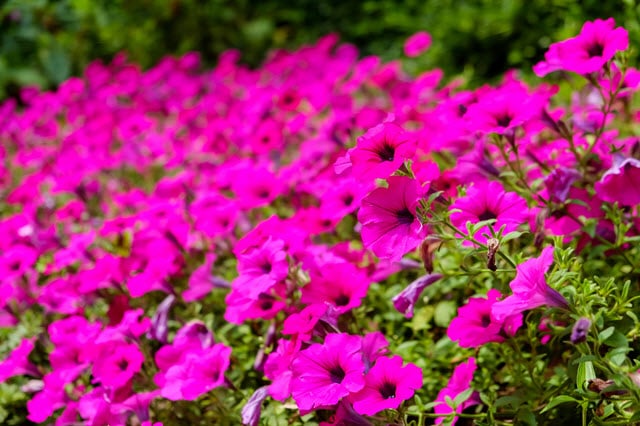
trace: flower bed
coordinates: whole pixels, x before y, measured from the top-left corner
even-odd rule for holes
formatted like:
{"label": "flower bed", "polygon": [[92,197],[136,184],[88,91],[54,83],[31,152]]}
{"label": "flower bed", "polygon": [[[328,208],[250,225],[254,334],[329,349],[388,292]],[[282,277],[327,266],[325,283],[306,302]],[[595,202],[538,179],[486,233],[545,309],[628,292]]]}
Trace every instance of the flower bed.
{"label": "flower bed", "polygon": [[[120,57],[108,66],[96,63],[52,93],[24,89],[19,106],[12,100],[0,106],[4,199],[0,206],[1,280],[0,319],[0,421],[13,425],[27,420],[61,425],[284,424],[513,424],[627,424],[640,421],[637,354],[638,306],[640,142],[635,135],[640,117],[633,100],[640,73],[626,64],[627,33],[610,19],[587,22],[578,36],[552,45],[535,73],[560,75],[559,84],[527,85],[511,72],[498,85],[463,91],[457,81],[443,85],[439,69],[411,77],[402,71],[400,62],[382,63],[378,57],[358,58],[358,50],[329,36],[294,53],[278,51],[257,71],[239,66],[237,51],[223,54],[216,69],[201,72],[197,54],[166,59],[146,73]],[[410,58],[422,54],[431,41],[425,32],[409,39],[405,51]]]}

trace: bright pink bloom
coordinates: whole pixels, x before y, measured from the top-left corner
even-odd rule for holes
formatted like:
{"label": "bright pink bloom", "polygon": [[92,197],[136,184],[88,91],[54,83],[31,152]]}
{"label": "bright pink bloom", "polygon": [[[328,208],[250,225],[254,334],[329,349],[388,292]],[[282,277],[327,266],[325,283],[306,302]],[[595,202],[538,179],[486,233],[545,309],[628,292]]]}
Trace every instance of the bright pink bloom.
{"label": "bright pink bloom", "polygon": [[378,257],[393,260],[398,260],[405,254],[418,246],[424,238],[426,230],[420,222],[416,214],[416,210],[422,197],[422,190],[416,180],[403,176],[393,176],[388,179],[388,188],[378,188],[363,199],[361,208],[358,214],[358,219],[362,224],[361,236],[364,246],[371,249]]}
{"label": "bright pink bloom", "polygon": [[284,242],[281,240],[275,240],[269,237],[261,246],[246,252],[238,255],[238,271],[241,277],[249,277],[254,278],[267,277],[274,282],[282,280],[287,276],[289,265],[284,247]]}
{"label": "bright pink bloom", "polygon": [[[434,407],[435,414],[446,414],[453,413],[454,409],[445,402],[447,396],[453,400],[461,393],[469,389],[471,384],[476,367],[475,358],[471,357],[468,361],[460,364],[456,367],[446,387],[441,390],[437,396],[436,401],[441,403]],[[480,400],[477,392],[456,407],[455,412],[459,413],[470,406],[479,404]],[[444,421],[444,417],[438,417],[435,423],[440,424]],[[456,423],[458,417],[454,417],[452,425]]]}
{"label": "bright pink bloom", "polygon": [[365,297],[370,284],[370,280],[365,272],[356,267],[352,264],[347,262],[331,263],[323,265],[316,271],[310,272],[310,283],[303,287],[301,301],[304,303],[328,303],[334,306],[338,312],[343,313],[360,306],[361,300]]}
{"label": "bright pink bloom", "polygon": [[161,396],[174,401],[181,400],[194,400],[214,388],[224,384],[224,374],[229,366],[230,362],[231,348],[221,344],[217,344],[209,348],[192,351],[185,354],[181,362],[169,368],[165,375],[165,383],[161,390]]}
{"label": "bright pink bloom", "polygon": [[547,102],[547,98],[540,94],[530,94],[522,84],[511,83],[499,88],[488,91],[482,94],[478,102],[470,105],[464,117],[469,131],[473,132],[505,134],[519,126],[523,125],[540,115]]}
{"label": "bright pink bloom", "polygon": [[412,318],[415,304],[419,299],[424,289],[442,278],[442,274],[428,274],[418,278],[411,283],[401,292],[392,298],[394,306],[399,312],[404,314],[408,318]]}
{"label": "bright pink bloom", "polygon": [[300,349],[301,341],[297,339],[291,341],[280,339],[277,344],[276,350],[270,353],[264,365],[264,375],[273,382],[269,387],[269,393],[272,398],[282,402],[286,400],[291,394],[290,385],[293,374],[291,368],[291,364],[297,355]]}
{"label": "bright pink bloom", "polygon": [[101,383],[104,387],[111,388],[118,388],[126,385],[141,368],[144,361],[144,356],[136,344],[121,342],[112,342],[99,345],[100,351],[96,350],[94,365],[92,371],[96,381]]}
{"label": "bright pink bloom", "polygon": [[363,373],[365,368],[362,358],[360,337],[343,334],[327,334],[324,344],[314,344],[299,353],[292,363],[293,377],[291,381],[291,389],[293,397],[301,411],[306,412],[320,408],[332,406],[336,404],[343,398],[362,389],[365,384]]}
{"label": "bright pink bloom", "polygon": [[293,313],[284,320],[282,333],[297,335],[298,339],[305,341],[309,340],[312,337],[315,326],[320,319],[327,311],[327,305],[323,303],[315,303],[306,307],[298,313]]}
{"label": "bright pink bloom", "polygon": [[23,338],[20,345],[13,350],[6,359],[0,362],[0,383],[1,383],[12,377],[27,374],[38,377],[38,369],[27,359],[34,347],[34,338],[29,339]]}
{"label": "bright pink bloom", "polygon": [[605,20],[597,19],[584,24],[579,35],[575,37],[550,45],[549,49],[545,54],[545,60],[540,62],[533,67],[535,74],[541,77],[553,71],[562,70],[583,74],[599,71],[606,63],[614,57],[616,52],[626,50],[628,46],[628,32],[622,27],[615,28],[615,22],[613,18]]}
{"label": "bright pink bloom", "polygon": [[404,401],[412,397],[415,391],[422,387],[422,370],[413,364],[402,366],[403,362],[401,357],[395,356],[391,358],[379,358],[365,376],[365,387],[351,398],[355,409],[358,413],[366,415],[373,415],[385,409],[391,408],[395,409]]}
{"label": "bright pink bloom", "polygon": [[[500,182],[496,181],[476,183],[468,188],[465,196],[457,199],[451,206],[451,210],[456,210],[451,215],[451,222],[461,230],[465,231],[467,222],[475,223],[491,219],[496,220],[492,227],[496,233],[503,225],[505,235],[517,229],[521,224],[526,223],[528,216],[527,202],[515,192],[505,192]],[[475,233],[472,237],[483,243],[491,236],[488,226],[484,226]]]}
{"label": "bright pink bloom", "polygon": [[404,52],[406,56],[411,57],[415,57],[420,55],[430,47],[432,42],[431,37],[427,32],[422,31],[416,33],[408,38],[405,42],[404,47]]}
{"label": "bright pink bloom", "polygon": [[605,201],[612,203],[618,202],[621,206],[634,206],[640,204],[640,161],[633,158],[626,158],[619,156],[614,156],[613,166],[604,173],[600,181],[596,182],[594,187],[599,198]]}
{"label": "bright pink bloom", "polygon": [[372,181],[377,178],[386,178],[398,169],[403,162],[413,156],[416,142],[411,135],[396,124],[386,122],[369,129],[364,135],[358,138],[357,146],[348,151],[352,166],[353,177],[364,182]]}
{"label": "bright pink bloom", "polygon": [[461,347],[477,347],[490,342],[503,342],[506,335],[513,336],[517,330],[522,324],[522,315],[518,314],[508,317],[503,321],[497,321],[492,317],[491,312],[492,307],[502,295],[498,290],[492,289],[487,293],[487,298],[470,298],[466,305],[458,309],[458,316],[452,320],[448,328],[447,333],[448,337],[454,341],[458,341]]}
{"label": "bright pink bloom", "polygon": [[517,266],[517,273],[515,278],[510,284],[513,294],[505,299],[493,305],[491,311],[493,317],[498,321],[503,321],[508,317],[515,314],[544,305],[549,306],[565,308],[569,305],[566,300],[557,290],[550,288],[545,279],[545,274],[553,262],[554,247],[550,246],[544,249],[539,257],[529,259]]}

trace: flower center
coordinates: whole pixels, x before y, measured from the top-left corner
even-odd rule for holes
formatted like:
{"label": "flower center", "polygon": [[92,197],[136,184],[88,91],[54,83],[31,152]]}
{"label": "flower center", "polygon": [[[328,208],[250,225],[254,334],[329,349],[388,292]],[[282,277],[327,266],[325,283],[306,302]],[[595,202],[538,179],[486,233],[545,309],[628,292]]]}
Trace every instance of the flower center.
{"label": "flower center", "polygon": [[414,220],[415,218],[413,214],[409,209],[405,207],[405,208],[397,212],[397,216],[398,220],[401,224],[411,224]]}
{"label": "flower center", "polygon": [[587,51],[590,57],[596,57],[600,56],[600,58],[603,54],[604,48],[598,41],[587,48]]}
{"label": "flower center", "polygon": [[489,210],[490,209],[485,209],[478,217],[480,221],[495,219],[497,218],[496,214]]}
{"label": "flower center", "polygon": [[118,367],[121,371],[126,371],[128,367],[128,362],[126,359],[122,359],[117,363]]}
{"label": "flower center", "polygon": [[380,149],[378,153],[379,156],[382,161],[394,161],[395,152],[395,148],[388,143],[389,142],[384,142]]}
{"label": "flower center", "polygon": [[336,306],[346,306],[349,302],[349,298],[347,295],[341,294],[335,299],[335,302]]}
{"label": "flower center", "polygon": [[480,320],[482,327],[487,328],[491,323],[491,319],[489,315],[482,315]]}
{"label": "flower center", "polygon": [[385,399],[395,398],[396,389],[396,385],[392,383],[386,382],[380,387],[379,391],[382,397]]}
{"label": "flower center", "polygon": [[336,383],[340,384],[346,375],[343,369],[338,365],[329,370],[330,378],[332,383]]}
{"label": "flower center", "polygon": [[505,114],[496,118],[496,120],[497,124],[501,127],[508,127],[512,120],[512,118],[509,114]]}

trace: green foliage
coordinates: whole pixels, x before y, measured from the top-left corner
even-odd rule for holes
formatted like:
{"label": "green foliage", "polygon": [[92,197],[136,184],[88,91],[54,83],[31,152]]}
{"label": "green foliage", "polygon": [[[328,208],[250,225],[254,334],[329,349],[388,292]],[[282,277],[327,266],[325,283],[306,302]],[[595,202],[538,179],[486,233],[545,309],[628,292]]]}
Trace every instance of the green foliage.
{"label": "green foliage", "polygon": [[640,6],[631,0],[620,0],[611,2],[567,0],[466,0],[368,0],[357,2],[299,0],[292,2],[241,0],[232,2],[221,0],[138,0],[7,0],[0,8],[0,98],[16,94],[20,87],[31,84],[51,89],[71,75],[77,75],[94,59],[110,60],[118,51],[126,51],[133,62],[148,68],[166,54],[179,54],[193,50],[201,52],[206,65],[214,64],[219,53],[230,48],[239,48],[245,61],[253,65],[259,64],[271,48],[297,47],[334,31],[344,39],[357,45],[363,54],[376,54],[386,60],[401,57],[403,41],[416,31],[425,30],[432,34],[433,46],[427,55],[407,65],[415,71],[439,66],[449,75],[464,73],[476,83],[495,78],[508,68],[522,67],[527,69],[540,58],[552,40],[560,40],[577,34],[584,20],[614,16],[618,24],[628,29],[632,40],[640,37]]}

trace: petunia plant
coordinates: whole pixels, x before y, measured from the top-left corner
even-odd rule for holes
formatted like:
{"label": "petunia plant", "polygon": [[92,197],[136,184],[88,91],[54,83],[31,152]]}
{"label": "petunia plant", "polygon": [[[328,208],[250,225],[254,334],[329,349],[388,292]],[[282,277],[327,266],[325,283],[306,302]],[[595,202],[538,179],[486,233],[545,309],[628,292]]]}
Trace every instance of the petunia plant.
{"label": "petunia plant", "polygon": [[295,52],[276,51],[256,70],[240,65],[240,51],[224,52],[214,69],[202,70],[197,53],[166,59],[145,72],[119,55],[111,64],[92,63],[81,77],[68,79],[53,93],[24,88],[19,99],[0,104],[0,192],[0,423],[71,425],[385,425],[640,424],[640,275],[640,111],[634,94],[640,87],[640,72],[627,62],[628,34],[611,19],[586,22],[577,36],[551,45],[529,79],[512,70],[498,84],[471,88],[435,69],[412,76],[402,68],[416,57],[429,54],[430,36],[422,31],[406,41],[404,62],[359,56],[357,49],[330,35]]}

